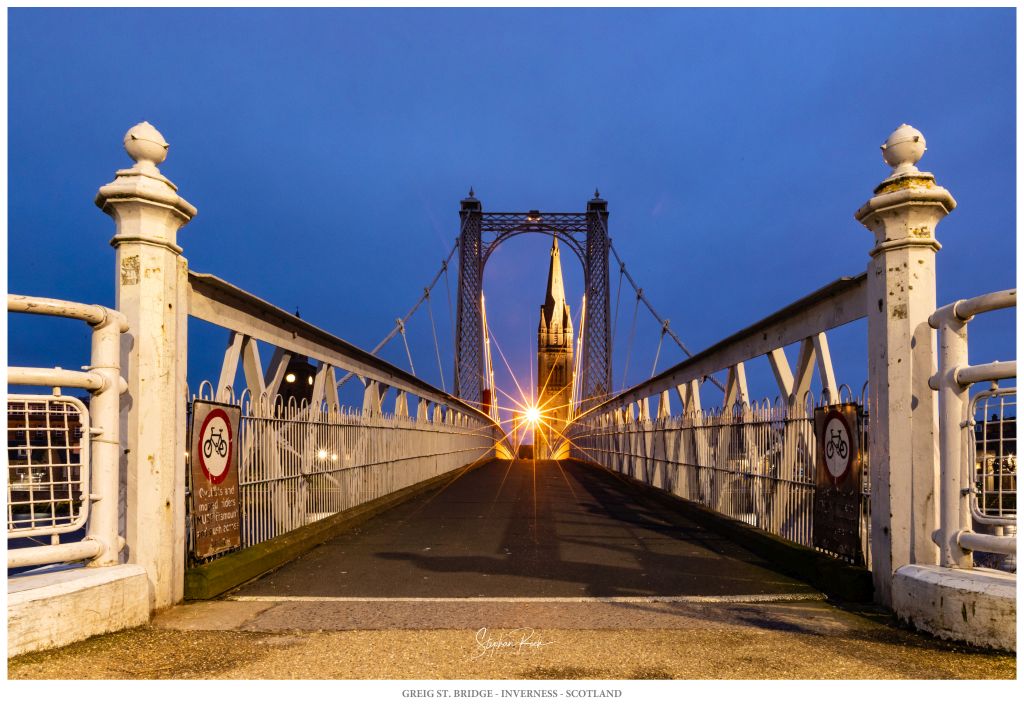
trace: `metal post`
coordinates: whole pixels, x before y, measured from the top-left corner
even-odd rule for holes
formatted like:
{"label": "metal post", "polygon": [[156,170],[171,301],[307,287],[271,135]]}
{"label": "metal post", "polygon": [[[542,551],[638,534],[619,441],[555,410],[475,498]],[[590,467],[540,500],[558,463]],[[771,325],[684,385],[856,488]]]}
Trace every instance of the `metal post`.
{"label": "metal post", "polygon": [[106,566],[118,564],[121,549],[119,526],[120,507],[119,470],[121,453],[120,444],[120,401],[122,381],[120,371],[120,335],[128,329],[126,318],[117,312],[105,310],[106,318],[93,328],[90,372],[98,373],[105,383],[101,389],[93,393],[90,399],[90,416],[94,427],[91,445],[92,476],[91,481],[92,506],[89,527],[89,538],[99,540],[104,550],[90,562],[89,566]]}
{"label": "metal post", "polygon": [[94,203],[115,220],[116,233],[111,242],[116,252],[116,308],[126,316],[130,333],[121,340],[121,368],[128,378],[128,413],[121,418],[122,470],[126,477],[125,532],[129,562],[145,567],[152,587],[151,609],[159,609],[183,600],[185,539],[184,512],[187,328],[187,263],[177,242],[177,233],[196,213],[196,209],[177,194],[177,187],[160,173],[158,166],[166,158],[168,146],[160,132],[144,121],[130,129],[124,139],[125,150],[136,162],[131,168],[118,171],[114,181],[100,188]]}
{"label": "metal post", "polygon": [[936,308],[935,253],[941,248],[934,235],[936,225],[957,206],[949,191],[935,184],[933,175],[918,171],[915,165],[925,153],[924,135],[905,124],[892,133],[882,147],[884,160],[894,172],[874,190],[875,194],[854,216],[875,235],[868,272],[868,370],[871,418],[869,447],[871,490],[871,555],[876,601],[891,606],[891,584],[894,571],[906,564],[937,564],[939,556],[931,535],[936,528],[938,487],[937,400],[927,383],[935,364],[935,335],[927,321]]}
{"label": "metal post", "polygon": [[963,492],[967,486],[963,471],[963,430],[961,423],[965,421],[969,402],[969,386],[961,385],[956,379],[958,370],[968,365],[967,323],[956,316],[954,303],[939,310],[931,318],[939,327],[939,351],[938,372],[935,378],[939,398],[940,442],[940,468],[939,525],[934,538],[939,547],[941,566],[971,568],[973,563],[971,554],[960,547],[957,537],[962,529],[970,528],[968,498]]}

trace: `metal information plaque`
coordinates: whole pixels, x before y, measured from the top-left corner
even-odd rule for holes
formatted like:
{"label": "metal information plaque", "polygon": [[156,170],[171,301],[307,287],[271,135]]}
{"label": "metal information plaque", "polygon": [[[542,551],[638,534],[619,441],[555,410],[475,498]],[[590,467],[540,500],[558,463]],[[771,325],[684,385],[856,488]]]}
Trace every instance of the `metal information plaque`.
{"label": "metal information plaque", "polygon": [[195,558],[206,558],[240,546],[240,525],[238,479],[238,434],[240,422],[240,407],[197,400],[193,402],[189,457],[191,484],[192,553]]}
{"label": "metal information plaque", "polygon": [[861,547],[860,524],[863,455],[860,446],[860,407],[855,404],[840,404],[815,409],[814,422],[817,445],[816,486],[813,519],[814,546],[863,564],[864,560]]}

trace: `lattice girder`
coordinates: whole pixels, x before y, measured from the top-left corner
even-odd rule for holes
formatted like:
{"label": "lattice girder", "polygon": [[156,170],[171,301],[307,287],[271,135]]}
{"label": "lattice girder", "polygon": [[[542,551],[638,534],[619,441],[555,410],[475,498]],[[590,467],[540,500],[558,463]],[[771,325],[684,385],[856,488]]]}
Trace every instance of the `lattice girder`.
{"label": "lattice girder", "polygon": [[[470,193],[470,197],[462,200],[460,212],[458,305],[455,348],[455,395],[479,406],[485,381],[482,322],[480,306],[484,267],[491,254],[508,238],[525,233],[544,233],[559,238],[578,256],[584,271],[584,290],[586,294],[586,322],[581,356],[582,398],[586,405],[606,398],[610,394],[612,357],[610,329],[610,306],[608,266],[609,240],[607,233],[607,202],[596,194],[583,213],[560,213],[535,211],[490,213],[483,212],[481,202]],[[488,242],[483,240],[483,233],[495,234]]]}

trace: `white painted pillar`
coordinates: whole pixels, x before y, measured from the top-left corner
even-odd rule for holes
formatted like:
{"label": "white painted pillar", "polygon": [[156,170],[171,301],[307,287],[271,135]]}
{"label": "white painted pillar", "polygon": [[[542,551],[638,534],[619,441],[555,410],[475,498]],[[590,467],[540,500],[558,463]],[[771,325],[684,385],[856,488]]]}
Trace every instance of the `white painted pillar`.
{"label": "white painted pillar", "polygon": [[957,206],[949,191],[936,185],[932,174],[918,171],[915,166],[925,151],[924,135],[905,124],[892,133],[882,148],[884,158],[894,172],[875,189],[875,196],[857,211],[855,218],[875,234],[868,272],[868,364],[870,417],[869,450],[871,482],[871,549],[876,601],[891,606],[891,576],[901,566],[912,563],[934,565],[939,562],[938,548],[931,538],[937,524],[938,485],[937,398],[927,383],[936,363],[936,337],[927,320],[936,308],[935,253],[941,248],[935,237],[935,225]]}
{"label": "white painted pillar", "polygon": [[122,417],[122,472],[126,478],[125,527],[127,562],[145,567],[151,586],[151,609],[161,609],[182,601],[185,551],[184,503],[186,435],[187,263],[177,242],[177,233],[196,213],[196,209],[177,194],[177,187],[161,174],[157,166],[166,158],[168,144],[154,127],[144,122],[130,129],[124,139],[125,150],[136,162],[131,168],[117,171],[115,180],[100,188],[94,203],[115,220],[116,232],[111,244],[116,252],[116,307],[128,319],[129,331],[122,339],[121,365],[128,382],[128,414]]}

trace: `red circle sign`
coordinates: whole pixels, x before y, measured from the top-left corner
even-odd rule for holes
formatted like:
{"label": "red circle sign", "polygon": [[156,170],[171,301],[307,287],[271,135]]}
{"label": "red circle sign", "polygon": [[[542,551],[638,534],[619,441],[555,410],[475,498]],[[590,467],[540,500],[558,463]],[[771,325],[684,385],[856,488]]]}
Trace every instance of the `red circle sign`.
{"label": "red circle sign", "polygon": [[852,433],[845,415],[837,410],[832,410],[824,417],[822,450],[826,469],[833,483],[837,485],[849,474],[853,464],[854,447]]}
{"label": "red circle sign", "polygon": [[213,484],[217,485],[224,481],[228,474],[233,450],[233,433],[228,415],[221,409],[214,409],[206,417],[201,425],[197,447],[197,451],[201,468],[204,474]]}

